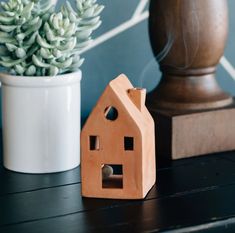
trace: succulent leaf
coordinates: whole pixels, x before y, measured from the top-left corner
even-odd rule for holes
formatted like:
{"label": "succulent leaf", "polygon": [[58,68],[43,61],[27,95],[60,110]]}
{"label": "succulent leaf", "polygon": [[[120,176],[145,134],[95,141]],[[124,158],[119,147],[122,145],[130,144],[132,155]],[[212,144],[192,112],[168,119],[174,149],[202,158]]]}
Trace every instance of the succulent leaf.
{"label": "succulent leaf", "polygon": [[29,66],[25,72],[26,75],[28,76],[32,76],[36,74],[36,67],[34,65],[30,65],[32,66]]}
{"label": "succulent leaf", "polygon": [[92,30],[88,29],[89,30],[80,31],[79,33],[79,30],[76,34],[76,37],[82,40],[84,40],[90,37],[90,36],[92,32]]}
{"label": "succulent leaf", "polygon": [[6,43],[6,45],[7,49],[11,52],[15,51],[17,48],[18,47],[14,45],[9,43]]}
{"label": "succulent leaf", "polygon": [[53,48],[53,45],[51,45],[43,38],[38,34],[37,37],[37,41],[40,46],[44,48]]}
{"label": "succulent leaf", "polygon": [[55,66],[51,66],[49,70],[49,76],[56,76],[59,72],[59,68]]}
{"label": "succulent leaf", "polygon": [[69,65],[70,67],[73,61],[73,60],[71,57],[69,58],[63,62],[54,62],[56,61],[52,62],[53,65],[61,69],[64,69],[69,67]]}
{"label": "succulent leaf", "polygon": [[12,60],[4,61],[3,57],[1,62],[0,60],[0,64],[5,67],[9,68],[21,63],[22,59],[16,60]]}
{"label": "succulent leaf", "polygon": [[50,49],[42,48],[40,50],[40,54],[42,58],[47,59],[52,59],[54,57],[49,50]]}
{"label": "succulent leaf", "polygon": [[5,67],[11,74],[31,76],[43,76],[47,75],[52,76],[78,70],[83,63],[84,59],[79,56],[80,51],[90,43],[92,33],[101,23],[99,15],[104,7],[100,5],[96,4],[96,0],[75,0],[76,7],[72,6],[68,0],[57,13],[55,10],[55,0],[8,0],[5,2],[0,2],[1,11],[0,16],[0,65]]}
{"label": "succulent leaf", "polygon": [[13,25],[0,25],[0,30],[2,30],[4,32],[11,32],[16,29],[17,26]]}
{"label": "succulent leaf", "polygon": [[0,23],[7,24],[8,24],[8,25],[13,23],[14,21],[14,17],[8,16],[0,15]]}
{"label": "succulent leaf", "polygon": [[25,6],[21,14],[21,16],[27,19],[29,19],[31,15],[31,12],[34,6],[34,4],[35,3],[31,2]]}
{"label": "succulent leaf", "polygon": [[49,68],[50,66],[50,65],[39,60],[39,58],[35,55],[33,55],[32,58],[32,60],[35,66],[41,67],[44,68]]}
{"label": "succulent leaf", "polygon": [[25,70],[23,66],[18,64],[19,65],[15,65],[14,68],[17,74],[22,75],[23,75],[23,74]]}
{"label": "succulent leaf", "polygon": [[16,57],[19,58],[24,58],[26,55],[26,51],[22,48],[17,48],[15,51]]}
{"label": "succulent leaf", "polygon": [[99,14],[103,11],[104,7],[103,5],[96,5],[96,9],[95,9],[93,17],[95,17],[99,15],[101,15]]}
{"label": "succulent leaf", "polygon": [[24,46],[28,47],[29,46],[33,45],[35,43],[37,35],[38,32],[35,32],[28,38],[29,39],[24,41]]}

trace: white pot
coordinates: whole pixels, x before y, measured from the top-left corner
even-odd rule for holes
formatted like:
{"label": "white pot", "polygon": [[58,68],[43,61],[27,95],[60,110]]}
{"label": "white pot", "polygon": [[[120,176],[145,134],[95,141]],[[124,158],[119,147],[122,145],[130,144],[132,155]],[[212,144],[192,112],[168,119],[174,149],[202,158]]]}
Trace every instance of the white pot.
{"label": "white pot", "polygon": [[81,71],[54,77],[35,77],[13,76],[2,73],[0,75],[0,79],[2,83],[2,103],[3,125],[3,162],[5,167],[10,170],[26,173],[43,173],[60,172],[74,168],[80,164],[80,91]]}

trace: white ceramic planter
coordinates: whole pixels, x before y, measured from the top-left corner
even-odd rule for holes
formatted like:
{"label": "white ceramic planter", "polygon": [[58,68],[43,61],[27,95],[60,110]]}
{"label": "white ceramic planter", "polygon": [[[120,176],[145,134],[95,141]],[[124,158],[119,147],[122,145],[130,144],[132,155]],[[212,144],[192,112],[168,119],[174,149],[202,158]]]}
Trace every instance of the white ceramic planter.
{"label": "white ceramic planter", "polygon": [[0,78],[2,85],[2,103],[3,125],[3,148],[4,152],[3,159],[4,166],[8,169],[19,172],[28,173],[43,173],[60,172],[74,168],[80,164],[80,91],[81,71],[74,73],[52,77],[29,77],[13,76],[1,73]]}

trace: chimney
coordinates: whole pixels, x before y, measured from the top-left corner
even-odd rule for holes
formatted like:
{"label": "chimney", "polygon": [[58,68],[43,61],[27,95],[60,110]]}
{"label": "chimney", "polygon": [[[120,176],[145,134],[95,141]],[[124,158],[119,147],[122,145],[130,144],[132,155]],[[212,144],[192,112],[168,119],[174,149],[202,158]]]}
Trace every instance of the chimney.
{"label": "chimney", "polygon": [[140,88],[131,88],[133,89],[129,89],[128,92],[129,97],[139,110],[142,111],[145,106],[146,94],[146,89]]}

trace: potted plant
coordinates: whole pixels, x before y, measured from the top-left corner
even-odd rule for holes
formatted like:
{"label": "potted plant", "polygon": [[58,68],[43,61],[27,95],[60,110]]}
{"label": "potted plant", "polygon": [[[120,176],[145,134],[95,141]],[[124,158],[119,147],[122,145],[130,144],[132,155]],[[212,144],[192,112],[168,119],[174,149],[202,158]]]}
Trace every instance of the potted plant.
{"label": "potted plant", "polygon": [[49,0],[10,0],[1,3],[0,24],[0,64],[5,70],[0,75],[2,86],[3,141],[4,154],[3,158],[4,166],[10,170],[27,173],[45,173],[65,171],[74,168],[80,164],[80,86],[81,74],[80,67],[84,60],[78,55],[84,47],[88,45],[93,31],[98,28],[101,23],[99,15],[103,9],[102,5],[97,4],[95,0],[77,0],[73,6],[68,1],[61,7],[59,11],[55,11],[55,1]]}

